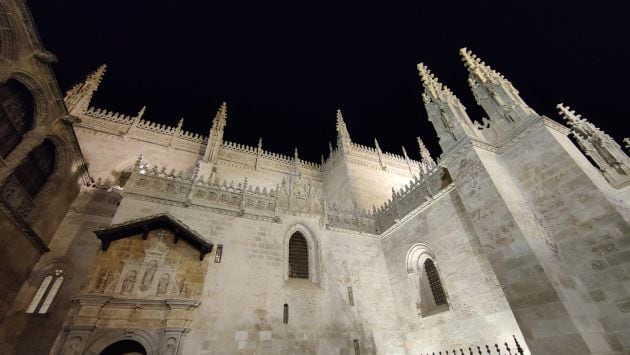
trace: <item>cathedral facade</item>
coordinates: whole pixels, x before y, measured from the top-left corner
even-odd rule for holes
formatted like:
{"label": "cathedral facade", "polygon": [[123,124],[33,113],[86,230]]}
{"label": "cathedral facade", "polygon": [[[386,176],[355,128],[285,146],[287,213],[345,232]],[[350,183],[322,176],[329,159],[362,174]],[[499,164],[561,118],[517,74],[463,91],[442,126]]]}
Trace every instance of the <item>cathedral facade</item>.
{"label": "cathedral facade", "polygon": [[230,116],[226,102],[219,106],[205,136],[186,131],[183,121],[173,128],[144,118],[144,107],[134,114],[115,113],[90,104],[108,70],[104,64],[62,96],[49,65],[57,59],[42,46],[25,4],[20,0],[0,1],[0,134],[0,240],[5,242],[0,255],[0,352],[8,354],[418,354],[436,353],[549,354],[629,354],[630,346],[630,157],[612,138],[564,104],[557,105],[565,126],[529,107],[509,81],[465,48],[460,51],[473,95],[488,116],[479,122],[472,120],[456,96],[423,64],[418,65],[424,106],[443,150],[436,160],[418,137],[419,161],[379,149],[354,143],[341,111],[336,112],[337,141],[318,163],[302,160],[297,149],[291,157],[266,150],[261,139],[256,147],[227,141],[223,135],[238,118]]}

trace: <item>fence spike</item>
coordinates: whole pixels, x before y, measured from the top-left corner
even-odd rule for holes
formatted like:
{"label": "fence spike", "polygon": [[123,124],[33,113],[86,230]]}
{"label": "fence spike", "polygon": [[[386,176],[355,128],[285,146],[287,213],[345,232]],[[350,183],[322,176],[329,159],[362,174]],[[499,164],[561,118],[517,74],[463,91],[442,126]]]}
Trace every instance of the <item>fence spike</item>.
{"label": "fence spike", "polygon": [[483,355],[480,347],[481,346],[477,346],[477,350],[479,355]]}
{"label": "fence spike", "polygon": [[506,351],[508,352],[508,355],[512,355],[511,350],[509,347],[508,343],[507,342],[503,343],[505,344]]}
{"label": "fence spike", "polygon": [[485,345],[487,352],[487,354],[491,355],[491,352],[489,347],[487,344]]}
{"label": "fence spike", "polygon": [[513,337],[513,338],[515,342],[517,350],[519,354],[523,355],[524,353],[523,349],[521,348],[519,343],[516,337],[515,336],[514,334]]}
{"label": "fence spike", "polygon": [[467,348],[469,349],[469,355],[474,355],[473,352],[472,348],[471,347]]}
{"label": "fence spike", "polygon": [[501,355],[501,351],[498,345],[498,344],[495,343],[495,347],[497,352],[497,354]]}

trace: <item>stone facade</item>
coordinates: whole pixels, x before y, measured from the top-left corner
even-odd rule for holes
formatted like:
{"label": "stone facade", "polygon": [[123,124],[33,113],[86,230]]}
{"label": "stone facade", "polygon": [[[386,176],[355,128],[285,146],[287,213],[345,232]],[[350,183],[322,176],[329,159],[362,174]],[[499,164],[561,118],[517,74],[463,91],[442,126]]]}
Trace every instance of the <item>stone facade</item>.
{"label": "stone facade", "polygon": [[[464,48],[461,53],[474,97],[489,116],[480,122],[471,120],[460,100],[422,64],[418,66],[428,118],[436,130],[442,151],[437,164],[419,138],[420,161],[382,151],[377,142],[373,148],[354,143],[341,111],[336,114],[337,142],[320,164],[276,153],[264,150],[262,139],[255,148],[222,139],[232,119],[224,102],[216,112],[207,136],[186,132],[183,121],[173,128],[146,120],[144,107],[131,116],[92,107],[90,101],[106,74],[103,65],[61,97],[47,63],[55,57],[42,49],[23,1],[0,2],[0,19],[10,25],[0,28],[0,85],[18,79],[34,97],[33,127],[0,163],[2,233],[5,243],[0,260],[0,278],[4,292],[0,300],[0,349],[7,354],[100,354],[117,345],[151,354],[418,354],[511,342],[515,337],[526,354],[630,354],[630,158],[610,137],[564,105],[558,106],[569,128],[535,112],[509,81]],[[47,138],[56,145],[55,168],[34,199],[24,194],[23,183],[13,174],[31,150]],[[292,277],[289,266],[296,254],[289,242],[296,233],[305,238],[306,278]]]}

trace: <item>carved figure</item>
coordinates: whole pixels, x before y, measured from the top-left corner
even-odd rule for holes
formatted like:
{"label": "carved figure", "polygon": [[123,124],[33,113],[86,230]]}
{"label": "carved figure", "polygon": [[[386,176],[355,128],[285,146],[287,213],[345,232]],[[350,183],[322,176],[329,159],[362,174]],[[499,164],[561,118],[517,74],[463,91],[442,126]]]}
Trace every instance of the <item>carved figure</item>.
{"label": "carved figure", "polygon": [[157,289],[157,295],[165,295],[167,291],[170,279],[169,275],[165,273],[160,278]]}
{"label": "carved figure", "polygon": [[157,266],[157,261],[153,260],[149,265],[143,276],[141,284],[140,289],[144,291],[147,290],[150,286],[153,280]]}
{"label": "carved figure", "polygon": [[130,293],[132,289],[136,279],[137,273],[136,271],[132,271],[127,274],[127,275],[122,285],[121,293],[126,294]]}

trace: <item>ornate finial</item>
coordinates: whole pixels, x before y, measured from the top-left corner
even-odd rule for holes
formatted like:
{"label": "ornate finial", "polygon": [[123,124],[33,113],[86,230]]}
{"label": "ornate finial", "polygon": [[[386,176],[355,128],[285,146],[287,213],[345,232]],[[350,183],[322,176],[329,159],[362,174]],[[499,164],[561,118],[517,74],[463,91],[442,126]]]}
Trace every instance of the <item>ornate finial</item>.
{"label": "ornate finial", "polygon": [[443,90],[449,90],[444,85],[439,82],[435,76],[431,72],[426,65],[420,62],[417,66],[423,85],[425,89],[425,92],[435,98],[439,96]]}
{"label": "ornate finial", "polygon": [[420,153],[422,163],[426,164],[429,167],[434,167],[437,165],[436,164],[429,151],[424,144],[420,137],[417,137]]}
{"label": "ornate finial", "polygon": [[64,100],[69,112],[72,114],[78,114],[87,111],[91,100],[94,93],[98,88],[102,80],[107,68],[106,64],[103,64],[93,72],[87,76],[83,82],[75,84],[66,94]]}
{"label": "ornate finial", "polygon": [[574,113],[576,112],[569,107],[570,106],[565,106],[565,105],[561,103],[556,106],[559,110],[559,114],[566,120],[568,125],[571,127],[573,127],[580,124],[582,121],[581,115]]}
{"label": "ornate finial", "polygon": [[227,116],[227,102],[223,101],[213,120],[212,128],[213,130],[222,131],[224,128],[226,124]]}
{"label": "ornate finial", "polygon": [[136,118],[142,118],[146,110],[146,106],[142,106],[142,108],[141,108],[136,116]]}
{"label": "ornate finial", "polygon": [[484,62],[470,51],[466,48],[460,48],[460,54],[464,63],[470,74],[476,76],[480,81],[484,82],[491,78],[487,74],[495,74],[500,76],[501,75],[493,71],[490,67],[486,66]]}
{"label": "ornate finial", "polygon": [[333,149],[332,144],[329,140],[328,144],[329,146],[329,151],[332,155]]}
{"label": "ornate finial", "polygon": [[183,128],[184,118],[180,118],[179,122],[178,120],[177,129],[180,130],[181,130],[182,126]]}
{"label": "ornate finial", "polygon": [[295,146],[294,153],[294,158],[297,162],[299,159],[298,152],[298,148],[296,147]]}
{"label": "ornate finial", "polygon": [[584,153],[590,157],[593,162],[597,165],[604,176],[614,187],[621,187],[630,184],[630,158],[612,138],[573,110],[562,104],[556,105],[563,117],[571,128],[578,145]]}
{"label": "ornate finial", "polygon": [[336,128],[339,136],[343,138],[349,139],[350,137],[342,113],[340,109],[338,109],[336,115],[337,120],[337,124]]}
{"label": "ornate finial", "polygon": [[403,155],[405,159],[405,160],[409,160],[409,159],[408,155],[404,146],[401,146],[402,148]]}
{"label": "ornate finial", "polygon": [[375,148],[376,146],[377,151],[381,152],[381,149],[379,144],[376,138],[374,138]]}
{"label": "ornate finial", "polygon": [[258,149],[261,150],[262,148],[262,137],[260,137],[258,143]]}

